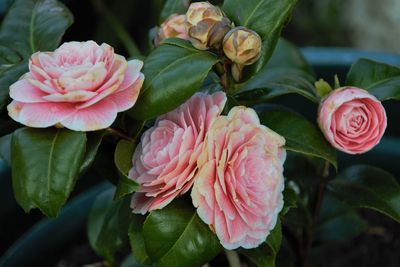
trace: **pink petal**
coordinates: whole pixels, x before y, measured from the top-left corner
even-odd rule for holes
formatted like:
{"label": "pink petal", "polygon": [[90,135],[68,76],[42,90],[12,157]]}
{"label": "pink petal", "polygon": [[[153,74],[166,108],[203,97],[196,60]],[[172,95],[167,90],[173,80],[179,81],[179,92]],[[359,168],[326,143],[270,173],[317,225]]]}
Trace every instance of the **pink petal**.
{"label": "pink petal", "polygon": [[15,100],[18,101],[26,103],[34,103],[47,102],[42,98],[48,94],[45,93],[31,84],[25,79],[23,79],[16,82],[10,86],[10,97]]}
{"label": "pink petal", "polygon": [[137,80],[140,76],[140,71],[143,66],[143,62],[139,60],[132,60],[128,61],[128,66],[126,71],[124,75],[124,79],[117,92],[122,91],[127,88],[131,86],[134,82],[135,84]]}
{"label": "pink petal", "polygon": [[96,92],[86,91],[81,90],[79,91],[74,91],[64,94],[51,94],[43,97],[43,99],[47,100],[51,102],[80,102],[89,100],[98,94]]}
{"label": "pink petal", "polygon": [[75,111],[75,109],[72,104],[62,103],[24,103],[13,101],[7,107],[10,117],[16,121],[31,127],[44,128],[55,125]]}
{"label": "pink petal", "polygon": [[72,130],[79,131],[93,131],[103,129],[109,127],[115,120],[117,116],[118,111],[117,107],[114,102],[107,99],[103,99],[103,100],[87,108],[83,109],[79,109],[69,117],[61,121],[61,124],[68,128]]}
{"label": "pink petal", "polygon": [[144,75],[140,74],[136,81],[129,87],[122,91],[118,91],[115,93],[108,96],[107,99],[111,100],[112,101],[117,105],[118,109],[118,111],[124,111],[130,109],[135,103],[137,99],[144,80]]}

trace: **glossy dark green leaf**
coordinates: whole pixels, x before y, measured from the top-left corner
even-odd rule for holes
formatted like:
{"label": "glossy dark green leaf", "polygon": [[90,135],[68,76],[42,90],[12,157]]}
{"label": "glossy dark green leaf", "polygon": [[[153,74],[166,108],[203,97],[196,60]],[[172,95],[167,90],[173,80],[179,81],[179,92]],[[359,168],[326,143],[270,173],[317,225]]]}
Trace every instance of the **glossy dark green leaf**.
{"label": "glossy dark green leaf", "polygon": [[3,20],[0,31],[0,43],[17,51],[24,59],[28,59],[35,51],[49,51],[53,50],[58,46],[65,31],[73,23],[73,18],[70,12],[60,1],[52,0],[16,0]]}
{"label": "glossy dark green leaf", "polygon": [[82,174],[87,171],[87,170],[92,164],[94,160],[97,153],[99,147],[105,134],[105,131],[97,131],[95,132],[88,132],[87,135],[87,140],[86,149],[83,162],[80,168],[80,173]]}
{"label": "glossy dark green leaf", "polygon": [[119,180],[117,186],[116,194],[116,198],[120,198],[126,195],[134,192],[139,189],[139,184],[128,177],[128,173],[132,166],[132,158],[135,148],[135,144],[126,140],[120,140],[117,145],[114,156],[114,161],[119,173]]}
{"label": "glossy dark green leaf", "polygon": [[221,246],[217,238],[211,231],[208,226],[201,221],[190,202],[182,199],[178,199],[162,210],[152,211],[145,221],[143,228],[144,239],[147,252],[151,259],[160,267],[172,267],[201,266],[216,256],[221,251]]}
{"label": "glossy dark green leaf", "polygon": [[145,79],[138,101],[135,105],[129,112],[132,117],[138,120],[146,120],[165,113],[177,107],[197,91],[199,90],[204,80],[212,67],[218,60],[216,56],[208,51],[201,51],[193,48],[189,42],[179,39],[167,39],[148,56],[145,61],[143,71]]}
{"label": "glossy dark green leaf", "polygon": [[296,93],[301,95],[314,102],[318,103],[318,98],[315,93],[314,85],[314,77],[312,69],[299,50],[299,49],[289,42],[281,38],[268,64],[255,75],[247,81],[241,84],[236,85],[235,89],[236,93],[236,97],[242,104],[250,104],[261,103],[272,98],[286,94]]}
{"label": "glossy dark green leaf", "polygon": [[329,182],[329,189],[340,199],[350,205],[356,207],[361,207],[373,209],[386,215],[392,218],[398,222],[400,222],[400,185],[391,174],[378,168],[364,165],[357,165],[349,168],[339,174],[338,177]]}
{"label": "glossy dark green leaf", "polygon": [[315,229],[315,240],[319,242],[341,242],[351,240],[363,232],[367,228],[367,223],[359,216],[355,210],[338,199],[330,193],[325,193],[317,226]]}
{"label": "glossy dark green leaf", "polygon": [[292,151],[317,157],[327,160],[336,167],[337,166],[335,150],[331,147],[317,127],[301,115],[291,110],[281,107],[270,105],[261,105],[256,108],[259,112],[259,116],[262,123],[279,134],[283,136],[286,140],[285,148]]}
{"label": "glossy dark green leaf", "polygon": [[12,134],[10,134],[0,137],[0,160],[4,160],[10,167],[11,165],[11,144]]}
{"label": "glossy dark green leaf", "polygon": [[188,8],[190,0],[166,0],[164,6],[160,15],[160,23],[164,22],[170,15],[175,14],[185,14]]}
{"label": "glossy dark green leaf", "polygon": [[9,97],[9,88],[11,84],[12,84],[20,78],[20,76],[27,72],[28,68],[27,64],[25,61],[21,63],[11,64],[4,64],[0,65],[0,111],[2,111],[11,100]]}
{"label": "glossy dark green leaf", "polygon": [[127,242],[128,238],[128,229],[131,217],[131,211],[129,206],[130,200],[129,198],[116,201],[113,201],[113,196],[115,193],[113,187],[99,195],[96,199],[90,212],[87,226],[89,243],[96,253],[104,258],[108,263],[113,263],[115,258],[115,254],[122,249]]}
{"label": "glossy dark green leaf", "polygon": [[356,86],[366,90],[377,97],[380,101],[391,99],[400,99],[400,68],[390,65],[373,61],[366,59],[360,59],[352,66],[347,76],[346,85],[351,86]]}
{"label": "glossy dark green leaf", "polygon": [[224,0],[223,9],[231,20],[232,19],[237,26],[244,26],[257,32],[263,40],[262,56],[255,65],[255,72],[258,72],[268,61],[272,53],[279,38],[281,30],[288,19],[297,0],[245,0],[247,1],[239,0]]}
{"label": "glossy dark green leaf", "polygon": [[82,132],[76,132],[65,129],[57,129],[53,128],[43,129],[23,128],[14,132],[12,139],[11,153],[13,186],[15,198],[25,211],[28,212],[33,208],[38,208],[45,214],[50,217],[55,217],[68,198],[73,189],[79,174],[80,167],[82,163],[85,151],[86,143],[86,135]]}
{"label": "glossy dark green leaf", "polygon": [[275,227],[271,232],[268,237],[265,243],[254,249],[240,249],[239,252],[243,255],[254,265],[258,267],[275,267],[275,263],[276,257],[281,245],[282,239],[282,235],[281,224],[279,219]]}
{"label": "glossy dark green leaf", "polygon": [[128,232],[129,239],[132,252],[132,254],[137,261],[141,264],[148,265],[152,262],[146,250],[143,234],[143,227],[144,221],[146,217],[141,215],[136,215],[135,213],[132,217],[131,223]]}
{"label": "glossy dark green leaf", "polygon": [[298,197],[294,189],[288,185],[285,185],[285,188],[283,193],[284,197],[284,206],[281,212],[280,211],[280,216],[284,216],[291,208],[293,208],[297,207],[297,201]]}

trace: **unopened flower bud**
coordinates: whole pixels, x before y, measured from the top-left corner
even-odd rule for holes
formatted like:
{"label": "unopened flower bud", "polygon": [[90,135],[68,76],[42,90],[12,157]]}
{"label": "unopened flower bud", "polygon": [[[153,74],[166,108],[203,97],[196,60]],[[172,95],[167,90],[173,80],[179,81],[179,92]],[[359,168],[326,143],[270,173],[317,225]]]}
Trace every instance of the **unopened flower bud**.
{"label": "unopened flower bud", "polygon": [[262,41],[259,35],[255,32],[251,30],[244,27],[236,27],[228,32],[224,38],[223,43],[223,50],[226,56],[230,59],[235,63],[242,65],[250,65],[256,62],[259,58],[261,54]]}
{"label": "unopened flower bud", "polygon": [[227,32],[231,29],[232,25],[231,21],[227,18],[219,7],[214,6],[207,2],[195,2],[190,5],[188,10],[186,14],[186,27],[189,37],[189,39],[194,47],[201,50],[206,50],[210,48],[220,49],[222,41]]}
{"label": "unopened flower bud", "polygon": [[154,45],[157,46],[163,40],[167,38],[172,38],[174,37],[184,39],[186,40],[190,38],[189,37],[187,33],[185,25],[186,17],[185,15],[183,15],[173,14],[169,17],[162,23],[154,40]]}

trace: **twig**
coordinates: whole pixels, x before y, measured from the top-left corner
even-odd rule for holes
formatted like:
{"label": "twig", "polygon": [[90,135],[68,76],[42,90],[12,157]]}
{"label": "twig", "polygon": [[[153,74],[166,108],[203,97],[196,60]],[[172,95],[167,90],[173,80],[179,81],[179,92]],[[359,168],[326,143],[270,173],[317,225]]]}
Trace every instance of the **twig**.
{"label": "twig", "polygon": [[126,134],[116,129],[109,127],[110,128],[105,129],[113,135],[121,138],[131,142],[135,142],[135,140],[134,139],[130,137]]}
{"label": "twig", "polygon": [[240,259],[237,252],[232,250],[225,250],[225,251],[227,258],[230,267],[241,267],[241,264]]}

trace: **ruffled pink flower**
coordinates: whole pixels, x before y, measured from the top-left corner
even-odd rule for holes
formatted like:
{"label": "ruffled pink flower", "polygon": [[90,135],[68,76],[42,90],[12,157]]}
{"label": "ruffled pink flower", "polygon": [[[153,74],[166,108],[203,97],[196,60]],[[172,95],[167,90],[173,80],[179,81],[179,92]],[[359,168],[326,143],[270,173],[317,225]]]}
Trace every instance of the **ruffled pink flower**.
{"label": "ruffled pink flower", "polygon": [[167,38],[173,38],[173,37],[182,39],[187,40],[189,39],[185,24],[186,22],[186,16],[184,15],[173,14],[170,16],[161,24],[154,42],[156,46],[163,40]]}
{"label": "ruffled pink flower", "polygon": [[77,131],[92,131],[109,127],[115,120],[118,112],[124,111],[132,107],[135,103],[144,79],[143,75],[140,71],[143,65],[142,61],[136,60],[126,61],[124,57],[114,53],[113,48],[106,44],[99,45],[92,41],[85,42],[66,42],[53,52],[38,52],[32,55],[29,62],[29,72],[24,75],[16,82],[10,86],[10,96],[13,100],[7,107],[10,117],[23,124],[32,127],[44,128],[55,125],[62,126]]}
{"label": "ruffled pink flower", "polygon": [[275,226],[279,213],[283,206],[283,196],[282,192],[284,188],[283,164],[287,154],[283,148],[285,139],[265,126],[261,125],[258,117],[253,109],[242,107],[233,107],[227,116],[221,116],[217,118],[208,132],[203,147],[203,151],[198,160],[198,166],[199,170],[191,194],[193,203],[200,218],[215,232],[223,246],[227,249],[234,249],[241,247],[248,249],[256,247],[266,240],[269,233]]}
{"label": "ruffled pink flower", "polygon": [[187,192],[192,186],[197,169],[196,161],[200,153],[205,136],[210,126],[217,117],[222,111],[226,101],[225,93],[219,92],[212,95],[198,93],[193,96],[185,103],[176,109],[158,118],[154,126],[145,132],[142,136],[141,143],[138,145],[133,157],[133,167],[129,173],[129,177],[140,184],[140,190],[133,195],[131,206],[134,212],[143,214],[149,211],[162,208],[171,202],[174,198]]}
{"label": "ruffled pink flower", "polygon": [[385,131],[387,124],[386,112],[380,101],[366,91],[355,87],[345,87],[334,90],[321,104],[319,112],[318,123],[327,140],[336,148],[344,152],[351,154],[358,154],[363,153],[371,149],[378,144]]}

